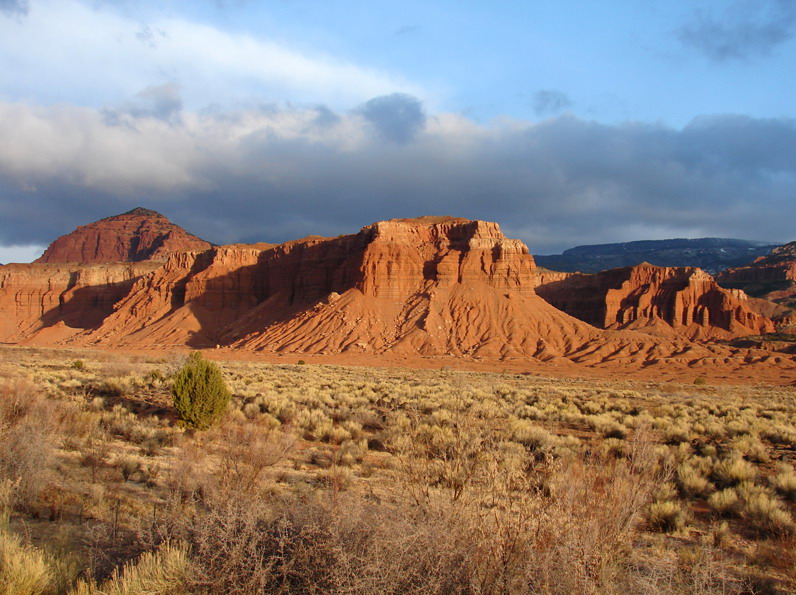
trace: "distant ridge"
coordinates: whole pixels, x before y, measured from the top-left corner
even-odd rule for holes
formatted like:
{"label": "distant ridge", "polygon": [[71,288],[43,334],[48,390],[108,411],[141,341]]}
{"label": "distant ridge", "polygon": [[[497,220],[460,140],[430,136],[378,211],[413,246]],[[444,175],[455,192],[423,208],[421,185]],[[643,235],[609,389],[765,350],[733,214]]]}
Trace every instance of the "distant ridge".
{"label": "distant ridge", "polygon": [[679,238],[662,240],[645,240],[629,242],[579,246],[569,249],[558,255],[534,255],[538,265],[553,270],[568,272],[596,273],[608,269],[640,265],[644,262],[663,267],[698,267],[712,274],[731,267],[739,267],[753,262],[757,258],[768,254],[777,246],[764,242],[725,238],[706,238],[692,239]]}

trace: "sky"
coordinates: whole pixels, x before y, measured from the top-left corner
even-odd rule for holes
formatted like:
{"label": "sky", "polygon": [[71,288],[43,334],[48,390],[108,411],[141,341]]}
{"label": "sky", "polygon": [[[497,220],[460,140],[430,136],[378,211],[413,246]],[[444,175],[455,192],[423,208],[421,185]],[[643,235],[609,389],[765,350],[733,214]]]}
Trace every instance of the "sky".
{"label": "sky", "polygon": [[49,242],[83,224],[140,206],[157,210],[192,233],[214,243],[287,241],[311,234],[337,236],[386,218],[450,215],[498,222],[507,236],[525,240],[533,254],[553,254],[575,245],[684,237],[728,237],[782,243],[796,239],[796,4],[793,0],[525,0],[389,1],[319,0],[160,0],[0,0],[0,262],[26,262],[39,256]]}

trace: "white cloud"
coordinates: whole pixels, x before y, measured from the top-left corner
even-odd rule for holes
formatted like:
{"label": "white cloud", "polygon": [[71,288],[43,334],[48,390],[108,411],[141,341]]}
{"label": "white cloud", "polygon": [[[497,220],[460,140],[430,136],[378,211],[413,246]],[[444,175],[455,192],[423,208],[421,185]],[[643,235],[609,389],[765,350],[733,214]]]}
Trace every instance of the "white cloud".
{"label": "white cloud", "polygon": [[232,35],[208,26],[184,21],[161,21],[155,25],[167,34],[158,47],[158,53],[166,63],[174,65],[190,79],[205,87],[204,92],[210,94],[213,88],[220,86],[230,88],[225,82],[251,81],[251,89],[267,97],[282,99],[288,97],[297,102],[322,102],[342,106],[401,89],[415,94],[422,93],[419,88],[399,79],[325,56],[306,56],[273,41],[257,39],[244,35]]}
{"label": "white cloud", "polygon": [[58,106],[48,108],[33,108],[23,103],[0,103],[0,176],[30,190],[49,180],[59,180],[80,186],[124,194],[131,191],[185,189],[202,185],[201,178],[191,172],[198,152],[189,133],[184,129],[177,129],[155,118],[140,118],[135,121],[135,127],[107,124],[99,111],[82,107]]}
{"label": "white cloud", "polygon": [[33,0],[26,18],[0,17],[0,52],[5,58],[0,64],[0,95],[8,98],[35,97],[42,102],[65,101],[75,104],[99,106],[122,102],[148,86],[168,82],[179,83],[187,107],[197,109],[209,105],[253,104],[263,101],[293,101],[301,103],[325,103],[338,107],[360,103],[372,97],[400,91],[422,96],[426,93],[417,86],[398,77],[326,55],[310,55],[273,40],[224,31],[212,26],[183,19],[155,17],[151,22],[143,23],[114,10],[112,5],[102,4],[91,7],[83,3],[66,0]]}

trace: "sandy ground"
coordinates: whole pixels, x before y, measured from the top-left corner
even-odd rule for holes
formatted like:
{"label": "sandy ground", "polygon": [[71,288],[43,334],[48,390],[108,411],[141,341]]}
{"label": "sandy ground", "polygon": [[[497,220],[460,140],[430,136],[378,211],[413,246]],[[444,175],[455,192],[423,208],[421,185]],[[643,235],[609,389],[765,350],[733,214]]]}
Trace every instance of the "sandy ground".
{"label": "sandy ground", "polygon": [[[796,386],[796,364],[791,356],[747,363],[711,365],[703,361],[697,361],[690,365],[681,361],[661,360],[652,364],[625,363],[610,361],[590,365],[563,361],[549,363],[527,358],[492,360],[447,356],[412,357],[391,355],[347,354],[324,355],[295,353],[277,354],[265,352],[220,348],[201,350],[210,359],[283,364],[296,364],[302,361],[311,364],[418,369],[435,369],[522,374],[555,378],[573,378],[621,381],[626,380],[662,383],[723,385]],[[133,350],[83,347],[75,351],[85,350],[134,356],[165,358],[191,352],[189,348],[157,349],[141,349]]]}

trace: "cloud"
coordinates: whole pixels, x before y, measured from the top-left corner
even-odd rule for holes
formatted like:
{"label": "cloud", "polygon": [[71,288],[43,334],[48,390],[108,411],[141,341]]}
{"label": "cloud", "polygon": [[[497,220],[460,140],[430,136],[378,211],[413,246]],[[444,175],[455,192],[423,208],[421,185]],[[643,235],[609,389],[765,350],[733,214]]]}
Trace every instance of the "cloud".
{"label": "cloud", "polygon": [[533,103],[535,112],[537,116],[541,116],[555,114],[572,105],[572,103],[566,94],[557,90],[539,90],[534,94]]}
{"label": "cloud", "polygon": [[168,38],[168,34],[162,29],[144,24],[143,23],[135,34],[136,39],[144,43],[154,50],[157,46],[159,41]]}
{"label": "cloud", "polygon": [[407,94],[395,93],[374,98],[365,103],[359,111],[375,128],[379,135],[383,138],[398,144],[404,144],[412,140],[425,126],[426,117],[419,99]]}
{"label": "cloud", "polygon": [[[183,105],[196,111],[211,105],[230,107],[284,99],[302,103],[323,103],[339,109],[360,103],[373,97],[399,91],[425,98],[427,91],[396,75],[305,48],[297,49],[288,42],[265,34],[254,36],[240,31],[229,31],[198,21],[169,15],[174,12],[114,3],[96,3],[73,0],[38,0],[31,2],[26,19],[0,19],[0,73],[4,98],[44,97],[43,102],[54,101],[97,107],[115,105],[157,80],[179,83]],[[1,0],[4,11],[15,10],[24,4]]]}
{"label": "cloud", "polygon": [[731,3],[721,4],[723,10],[701,11],[694,13],[693,21],[684,25],[678,30],[677,35],[683,44],[699,51],[712,60],[719,62],[749,59],[768,56],[779,46],[791,40],[796,34],[796,4],[790,0],[737,0]]}
{"label": "cloud", "polygon": [[312,124],[322,127],[332,126],[340,122],[340,117],[332,110],[326,106],[322,105],[314,107],[317,114]]}
{"label": "cloud", "polygon": [[148,118],[154,118],[163,122],[175,124],[179,121],[182,104],[179,85],[175,83],[165,83],[165,84],[149,86],[138,93],[134,100],[117,109],[104,110],[107,121],[113,124],[120,124],[129,119]]}
{"label": "cloud", "polygon": [[29,8],[29,4],[27,0],[0,0],[0,12],[12,16],[23,16],[27,15]]}
{"label": "cloud", "polygon": [[457,114],[424,114],[419,101],[407,96],[381,96],[348,113],[323,106],[263,106],[257,109],[193,112],[183,108],[177,121],[163,121],[145,110],[127,113],[124,127],[108,121],[101,110],[65,106],[39,107],[0,101],[0,245],[42,245],[84,223],[141,206],[159,210],[190,231],[215,243],[289,240],[309,234],[338,235],[382,219],[435,213],[498,221],[509,236],[524,239],[534,253],[552,253],[579,244],[678,237],[736,237],[774,241],[792,240],[796,205],[796,164],[788,157],[796,154],[796,121],[727,115],[702,116],[681,129],[634,123],[610,126],[566,115],[536,123],[506,119],[484,126]]}

